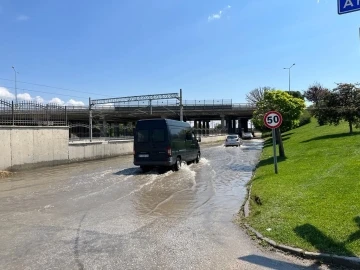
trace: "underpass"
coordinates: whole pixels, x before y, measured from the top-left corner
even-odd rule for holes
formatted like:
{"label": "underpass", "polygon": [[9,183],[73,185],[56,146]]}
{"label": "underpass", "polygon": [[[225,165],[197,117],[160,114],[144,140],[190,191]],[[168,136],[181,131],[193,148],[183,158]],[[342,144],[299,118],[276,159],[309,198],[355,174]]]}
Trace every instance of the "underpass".
{"label": "underpass", "polygon": [[218,144],[202,148],[202,158],[199,164],[183,165],[179,172],[168,171],[159,173],[155,170],[145,174],[132,165],[132,156],[45,168],[19,173],[0,182],[0,242],[0,264],[2,269],[270,269],[320,269],[308,261],[304,261],[278,253],[271,253],[257,245],[233,222],[246,196],[246,184],[250,180],[262,148],[262,142],[258,140],[247,141],[239,148],[227,148]]}

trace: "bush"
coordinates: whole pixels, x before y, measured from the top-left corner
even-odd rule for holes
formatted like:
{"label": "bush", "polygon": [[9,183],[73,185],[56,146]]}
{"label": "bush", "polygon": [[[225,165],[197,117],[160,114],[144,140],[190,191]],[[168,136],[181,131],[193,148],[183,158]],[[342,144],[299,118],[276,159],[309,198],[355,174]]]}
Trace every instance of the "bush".
{"label": "bush", "polygon": [[299,119],[299,126],[302,126],[310,123],[311,121],[311,116],[309,112],[310,111],[304,110]]}

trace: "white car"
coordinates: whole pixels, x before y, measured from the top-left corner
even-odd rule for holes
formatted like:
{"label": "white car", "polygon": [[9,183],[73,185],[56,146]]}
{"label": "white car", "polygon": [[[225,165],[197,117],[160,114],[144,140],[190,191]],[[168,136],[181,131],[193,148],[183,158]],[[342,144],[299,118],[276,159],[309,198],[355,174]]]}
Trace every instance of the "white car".
{"label": "white car", "polygon": [[238,136],[240,135],[228,135],[225,141],[225,147],[230,146],[235,146],[239,147],[242,143],[242,141],[240,137]]}
{"label": "white car", "polygon": [[250,132],[244,132],[242,136],[243,139],[252,139],[253,137],[252,133]]}

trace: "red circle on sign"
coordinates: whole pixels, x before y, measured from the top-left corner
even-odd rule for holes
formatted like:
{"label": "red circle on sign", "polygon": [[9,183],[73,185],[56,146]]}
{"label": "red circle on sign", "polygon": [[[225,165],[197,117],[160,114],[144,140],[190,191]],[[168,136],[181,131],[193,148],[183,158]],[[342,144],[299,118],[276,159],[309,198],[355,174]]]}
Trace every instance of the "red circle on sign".
{"label": "red circle on sign", "polygon": [[274,129],[280,127],[282,123],[282,116],[279,112],[273,111],[268,111],[264,116],[264,122],[265,126],[271,129]]}

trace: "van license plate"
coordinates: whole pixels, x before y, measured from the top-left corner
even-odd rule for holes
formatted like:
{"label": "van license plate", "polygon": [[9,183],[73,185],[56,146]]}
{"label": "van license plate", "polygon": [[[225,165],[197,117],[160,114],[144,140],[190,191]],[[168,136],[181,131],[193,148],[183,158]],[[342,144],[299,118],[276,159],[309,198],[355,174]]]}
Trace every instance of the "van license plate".
{"label": "van license plate", "polygon": [[143,158],[147,158],[150,156],[147,154],[139,154],[139,157]]}

